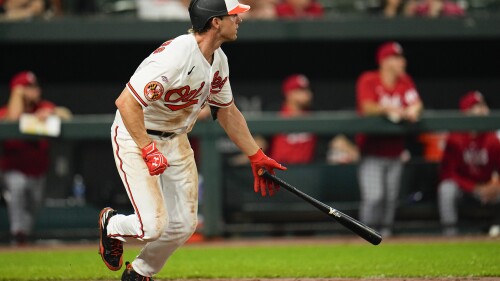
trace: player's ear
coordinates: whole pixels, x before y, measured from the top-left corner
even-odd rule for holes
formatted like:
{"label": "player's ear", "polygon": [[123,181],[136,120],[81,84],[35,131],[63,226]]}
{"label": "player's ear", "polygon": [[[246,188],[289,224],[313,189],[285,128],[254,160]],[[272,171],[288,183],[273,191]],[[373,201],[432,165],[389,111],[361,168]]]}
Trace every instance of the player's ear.
{"label": "player's ear", "polygon": [[218,17],[214,17],[210,20],[212,21],[212,25],[214,28],[218,30],[219,28],[220,30],[220,23],[221,19]]}

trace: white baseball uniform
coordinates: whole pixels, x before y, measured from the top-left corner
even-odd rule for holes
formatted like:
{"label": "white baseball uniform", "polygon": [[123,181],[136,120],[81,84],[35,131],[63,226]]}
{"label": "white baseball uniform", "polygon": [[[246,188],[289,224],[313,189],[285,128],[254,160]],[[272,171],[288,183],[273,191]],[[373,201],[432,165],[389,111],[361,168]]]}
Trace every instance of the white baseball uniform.
{"label": "white baseball uniform", "polygon": [[142,62],[127,84],[128,90],[143,107],[145,127],[152,130],[176,133],[166,138],[149,135],[157,144],[157,148],[167,159],[170,166],[159,176],[150,176],[140,149],[127,131],[119,111],[117,111],[111,134],[116,165],[135,212],[131,215],[114,215],[109,221],[107,228],[108,235],[124,241],[126,237],[133,237],[148,242],[132,264],[135,271],[144,276],[152,276],[159,272],[171,254],[191,236],[195,229],[197,221],[198,189],[198,176],[192,150],[186,135],[192,128],[202,107],[207,103],[212,106],[225,107],[232,105],[233,99],[228,77],[229,71],[226,55],[219,47],[214,54],[212,66],[207,62],[200,50],[193,34],[186,34],[164,43]]}

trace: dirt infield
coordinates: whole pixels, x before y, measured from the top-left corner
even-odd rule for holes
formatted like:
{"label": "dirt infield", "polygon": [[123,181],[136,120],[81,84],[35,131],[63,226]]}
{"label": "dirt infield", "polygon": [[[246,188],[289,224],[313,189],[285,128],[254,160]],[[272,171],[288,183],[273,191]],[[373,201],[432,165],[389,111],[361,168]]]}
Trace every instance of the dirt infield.
{"label": "dirt infield", "polygon": [[[354,236],[331,236],[329,237],[286,237],[243,239],[214,239],[191,243],[187,243],[182,247],[219,247],[266,246],[270,245],[277,246],[304,245],[322,245],[326,244],[335,245],[351,245],[370,244],[362,239]],[[473,236],[446,237],[438,236],[407,236],[393,237],[383,240],[381,244],[389,244],[437,242],[447,243],[462,242],[485,241],[496,241],[500,242],[500,238],[492,238],[482,235],[475,235]],[[48,248],[52,250],[59,250],[63,251],[67,250],[97,248],[98,240],[94,241],[87,241],[79,243],[69,243],[53,241],[41,241],[22,247],[15,247],[8,245],[0,245],[0,252],[18,251],[31,251],[44,250]],[[143,243],[131,240],[126,243],[126,247],[140,247]],[[306,279],[292,279],[295,281],[309,281]],[[259,280],[249,279],[244,281],[261,281]],[[328,279],[334,281],[342,281],[342,279],[335,280]],[[454,279],[445,279],[449,281]],[[500,281],[500,278],[495,279]]]}

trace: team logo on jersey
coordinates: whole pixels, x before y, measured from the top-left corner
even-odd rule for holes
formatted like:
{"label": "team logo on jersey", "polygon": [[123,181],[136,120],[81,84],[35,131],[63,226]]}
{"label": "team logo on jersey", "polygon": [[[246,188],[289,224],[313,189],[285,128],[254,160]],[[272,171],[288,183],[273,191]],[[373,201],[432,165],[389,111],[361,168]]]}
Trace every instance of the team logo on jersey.
{"label": "team logo on jersey", "polygon": [[160,99],[163,94],[164,90],[164,89],[161,83],[156,81],[151,81],[145,86],[144,90],[144,94],[145,98],[149,101],[156,101]]}
{"label": "team logo on jersey", "polygon": [[219,71],[218,71],[214,74],[213,79],[211,85],[210,93],[214,95],[219,93],[222,89],[226,82],[227,82],[228,78],[227,75],[223,80],[222,78],[219,74]]}
{"label": "team logo on jersey", "polygon": [[182,87],[177,89],[173,89],[166,92],[164,100],[165,100],[164,105],[173,111],[175,111],[183,109],[198,103],[199,101],[198,99],[205,84],[205,82],[202,82],[199,88],[191,90],[190,86],[188,85]]}

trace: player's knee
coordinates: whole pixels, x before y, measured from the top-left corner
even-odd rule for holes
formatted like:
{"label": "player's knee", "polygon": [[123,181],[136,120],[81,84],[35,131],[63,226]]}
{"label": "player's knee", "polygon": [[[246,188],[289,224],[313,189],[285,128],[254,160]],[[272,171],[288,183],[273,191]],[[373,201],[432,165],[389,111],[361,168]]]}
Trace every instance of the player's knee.
{"label": "player's knee", "polygon": [[143,229],[144,231],[144,236],[142,240],[146,241],[147,242],[158,240],[163,233],[165,228],[167,224],[167,219],[163,218],[156,218],[151,220],[146,224],[145,224]]}
{"label": "player's knee", "polygon": [[171,223],[168,228],[167,231],[168,236],[178,244],[181,245],[185,243],[192,235],[195,231],[197,226],[197,222],[195,218],[194,220],[176,223]]}
{"label": "player's knee", "polygon": [[454,181],[446,180],[439,185],[438,191],[438,195],[441,200],[445,199],[449,199],[454,197],[456,192],[457,192],[457,187]]}

